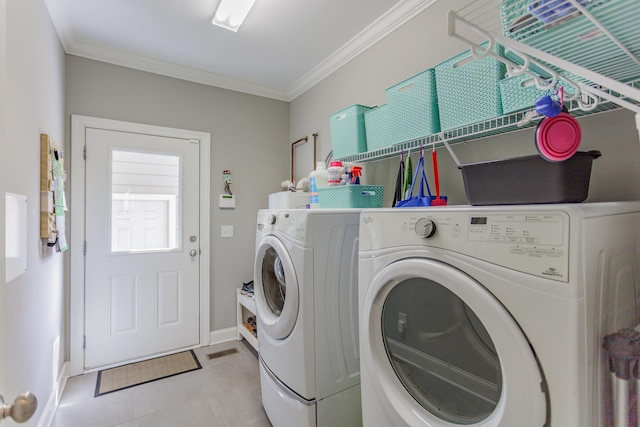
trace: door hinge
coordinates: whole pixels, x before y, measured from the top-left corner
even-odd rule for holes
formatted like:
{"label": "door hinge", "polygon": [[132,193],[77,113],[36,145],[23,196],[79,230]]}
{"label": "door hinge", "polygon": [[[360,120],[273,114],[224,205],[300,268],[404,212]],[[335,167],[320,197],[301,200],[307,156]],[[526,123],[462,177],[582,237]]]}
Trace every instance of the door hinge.
{"label": "door hinge", "polygon": [[87,151],[86,150],[86,144],[83,148],[83,159],[86,160]]}
{"label": "door hinge", "polygon": [[83,335],[83,349],[86,349],[86,335]]}
{"label": "door hinge", "polygon": [[83,247],[82,249],[83,255],[86,255],[86,251],[87,247],[86,241],[83,242]]}

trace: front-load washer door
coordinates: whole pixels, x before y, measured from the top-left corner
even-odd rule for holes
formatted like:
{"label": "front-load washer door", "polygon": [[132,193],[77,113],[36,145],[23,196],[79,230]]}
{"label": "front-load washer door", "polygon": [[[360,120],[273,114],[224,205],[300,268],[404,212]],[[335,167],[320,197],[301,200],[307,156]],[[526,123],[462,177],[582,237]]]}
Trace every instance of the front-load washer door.
{"label": "front-load washer door", "polygon": [[279,239],[268,234],[262,240],[256,251],[254,271],[254,288],[257,314],[260,318],[262,327],[269,336],[275,339],[285,339],[293,330],[297,320],[299,305],[299,293],[298,282],[294,265],[286,248]]}
{"label": "front-load washer door", "polygon": [[402,419],[409,426],[543,426],[547,421],[547,402],[543,377],[528,341],[514,319],[500,302],[479,283],[465,273],[444,263],[425,259],[413,258],[398,261],[385,267],[375,275],[367,290],[362,308],[361,329],[362,355],[377,379],[374,383],[375,395],[392,419]]}

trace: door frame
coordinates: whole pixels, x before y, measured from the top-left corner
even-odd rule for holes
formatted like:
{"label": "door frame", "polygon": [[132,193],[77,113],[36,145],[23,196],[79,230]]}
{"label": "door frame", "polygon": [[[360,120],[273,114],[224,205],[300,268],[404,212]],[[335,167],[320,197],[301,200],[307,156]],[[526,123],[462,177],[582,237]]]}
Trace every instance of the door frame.
{"label": "door frame", "polygon": [[199,274],[200,284],[200,326],[199,346],[209,345],[210,302],[209,304],[210,287],[210,155],[211,137],[209,133],[122,121],[77,115],[71,115],[71,154],[70,255],[69,333],[70,353],[70,376],[86,373],[84,360],[85,308],[85,258],[84,254],[85,228],[85,181],[86,165],[83,154],[86,143],[86,128],[93,128],[163,136],[175,138],[200,140],[200,210],[200,270]]}

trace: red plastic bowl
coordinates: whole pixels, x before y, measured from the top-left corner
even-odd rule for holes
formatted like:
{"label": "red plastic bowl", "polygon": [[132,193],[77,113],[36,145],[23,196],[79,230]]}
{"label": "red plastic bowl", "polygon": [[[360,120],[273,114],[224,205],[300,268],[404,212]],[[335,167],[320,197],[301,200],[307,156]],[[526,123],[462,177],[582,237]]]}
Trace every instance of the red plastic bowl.
{"label": "red plastic bowl", "polygon": [[566,112],[561,112],[557,116],[545,118],[538,124],[535,135],[537,149],[541,156],[550,161],[558,162],[566,160],[574,155],[578,150],[581,140],[581,129],[576,119]]}

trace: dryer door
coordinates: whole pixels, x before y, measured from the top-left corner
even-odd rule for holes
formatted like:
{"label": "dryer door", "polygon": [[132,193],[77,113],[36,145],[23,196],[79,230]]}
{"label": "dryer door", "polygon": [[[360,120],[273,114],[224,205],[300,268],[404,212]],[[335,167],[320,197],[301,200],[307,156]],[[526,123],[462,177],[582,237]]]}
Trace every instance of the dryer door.
{"label": "dryer door", "polygon": [[282,339],[287,337],[293,329],[297,321],[299,302],[298,282],[293,263],[288,251],[279,239],[268,234],[261,242],[256,251],[254,271],[254,288],[257,314],[261,319],[264,332],[275,339]]}
{"label": "dryer door", "polygon": [[385,267],[375,276],[366,293],[362,310],[361,328],[362,355],[380,380],[373,383],[378,398],[392,419],[400,417],[410,426],[543,426],[547,420],[547,406],[543,379],[529,342],[511,315],[481,284],[459,270],[446,264],[425,259],[412,258],[398,261]]}

